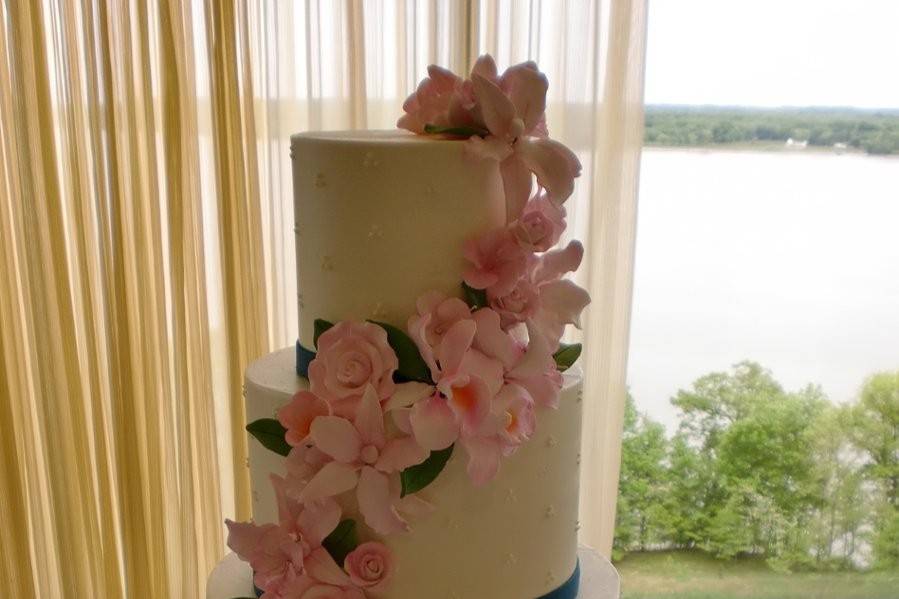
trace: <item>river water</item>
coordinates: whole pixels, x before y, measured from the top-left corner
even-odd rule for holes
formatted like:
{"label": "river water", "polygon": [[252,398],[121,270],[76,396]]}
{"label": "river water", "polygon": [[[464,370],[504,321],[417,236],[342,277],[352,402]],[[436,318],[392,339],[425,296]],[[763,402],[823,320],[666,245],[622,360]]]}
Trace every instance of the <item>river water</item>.
{"label": "river water", "polygon": [[634,298],[628,380],[638,407],[673,430],[677,414],[668,399],[701,375],[749,358],[766,366],[787,389],[797,389],[808,383],[820,384],[832,401],[847,401],[856,396],[866,376],[881,369],[899,369],[899,158],[816,152],[774,152],[647,149],[642,157]]}

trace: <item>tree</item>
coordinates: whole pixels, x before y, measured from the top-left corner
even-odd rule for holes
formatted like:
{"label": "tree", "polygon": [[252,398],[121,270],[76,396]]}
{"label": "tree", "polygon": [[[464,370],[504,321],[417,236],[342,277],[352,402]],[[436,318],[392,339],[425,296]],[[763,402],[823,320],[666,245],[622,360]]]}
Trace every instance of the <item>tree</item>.
{"label": "tree", "polygon": [[880,487],[888,504],[899,510],[899,371],[878,373],[870,377],[863,386],[858,404],[853,409],[851,413],[853,428],[853,442],[867,457],[866,472],[869,478]]}
{"label": "tree", "polygon": [[735,422],[745,417],[758,402],[783,395],[783,389],[773,378],[770,372],[753,362],[745,361],[733,366],[733,373],[713,372],[694,381],[690,390],[679,390],[671,402],[681,410],[680,431],[705,450],[714,451],[717,447],[722,432]]}
{"label": "tree", "polygon": [[852,443],[865,455],[864,474],[877,488],[882,500],[880,508],[873,511],[878,516],[874,528],[873,550],[876,567],[899,567],[899,371],[878,373],[870,377],[863,386],[858,403],[851,409]]}
{"label": "tree", "polygon": [[665,535],[675,547],[688,548],[703,544],[709,523],[709,490],[715,486],[710,482],[715,473],[710,460],[698,450],[692,447],[684,434],[678,433],[672,439],[669,445],[668,468],[668,493],[665,498],[666,523],[667,527]]}
{"label": "tree", "polygon": [[[680,390],[672,401],[682,413],[679,433],[692,446],[697,448],[703,489],[692,494],[702,507],[704,522],[688,534],[705,548],[722,557],[744,554],[762,554],[769,557],[802,556],[810,540],[803,527],[819,501],[813,482],[810,425],[827,402],[818,388],[809,387],[797,393],[787,393],[769,372],[755,362],[741,362],[729,372],[715,372],[697,379],[689,390]],[[696,517],[691,524],[700,524]],[[674,514],[684,513],[672,508]]]}
{"label": "tree", "polygon": [[818,417],[811,428],[813,463],[812,473],[813,483],[820,500],[820,505],[809,528],[812,535],[811,545],[814,553],[817,567],[847,568],[854,566],[857,543],[863,528],[869,519],[872,508],[870,495],[865,487],[861,466],[861,454],[851,444],[851,408],[845,407],[828,406]]}
{"label": "tree", "polygon": [[664,498],[666,494],[666,470],[665,461],[667,442],[663,426],[636,411],[632,397],[628,394],[626,400],[622,447],[622,460],[619,481],[619,496],[616,519],[616,549],[622,551],[637,548],[644,550],[662,541],[665,528]]}

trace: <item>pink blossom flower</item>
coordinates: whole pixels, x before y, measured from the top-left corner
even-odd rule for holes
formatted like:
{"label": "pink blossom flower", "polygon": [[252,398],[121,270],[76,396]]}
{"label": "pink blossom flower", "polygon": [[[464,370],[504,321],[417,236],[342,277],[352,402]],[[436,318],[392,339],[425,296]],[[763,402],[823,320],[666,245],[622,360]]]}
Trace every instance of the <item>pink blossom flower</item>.
{"label": "pink blossom flower", "polygon": [[529,201],[525,206],[522,215],[509,226],[523,250],[535,252],[543,252],[548,250],[556,244],[565,229],[565,211],[563,207],[557,205],[550,201],[545,193],[540,193]]}
{"label": "pink blossom flower", "polygon": [[383,544],[375,542],[367,542],[360,545],[347,556],[344,563],[344,567],[348,574],[352,583],[358,587],[376,590],[383,588],[393,574],[393,557],[389,549]]}
{"label": "pink blossom flower", "polygon": [[333,499],[326,498],[304,505],[290,499],[285,492],[285,480],[273,475],[272,480],[278,502],[280,523],[261,525],[225,521],[229,529],[228,546],[243,560],[248,562],[254,570],[254,582],[260,588],[277,596],[285,585],[304,575],[326,582],[335,580],[339,585],[350,582],[320,543],[336,528],[341,516],[341,509]]}
{"label": "pink blossom flower", "polygon": [[503,329],[508,329],[516,324],[524,322],[535,315],[540,307],[538,289],[527,278],[522,278],[508,294],[497,296],[492,288],[488,288],[487,295],[490,306],[500,316]]}
{"label": "pink blossom flower", "polygon": [[459,320],[468,319],[472,316],[468,305],[460,299],[455,297],[449,297],[439,291],[429,291],[416,300],[417,314],[410,317],[408,323],[408,330],[417,329],[419,323],[422,318],[428,317],[428,321],[423,330],[427,343],[432,347],[436,347],[442,339],[448,329]]}
{"label": "pink blossom flower", "polygon": [[529,392],[523,387],[515,383],[506,383],[496,398],[496,405],[501,424],[500,435],[504,443],[506,451],[512,451],[530,439],[536,429],[536,414],[534,408],[534,401]]}
{"label": "pink blossom flower", "polygon": [[[279,594],[271,599],[365,599],[365,595],[359,588],[352,586],[341,586],[330,584],[325,584],[310,577],[306,576],[297,578],[284,585]],[[267,599],[265,594],[261,599]]]}
{"label": "pink blossom flower", "polygon": [[409,330],[410,335],[416,343],[423,358],[430,368],[435,386],[421,385],[418,400],[411,405],[410,422],[415,437],[422,446],[430,450],[444,449],[456,441],[460,434],[467,434],[476,430],[489,412],[491,399],[501,387],[502,365],[470,347],[477,329],[472,319],[460,320],[450,327],[435,349],[427,343],[425,331],[430,318],[426,315],[416,322],[417,327]]}
{"label": "pink blossom flower", "polygon": [[462,275],[466,284],[475,289],[491,288],[496,295],[504,295],[510,292],[525,273],[527,262],[527,255],[522,249],[511,232],[505,228],[498,228],[476,238],[467,240],[464,245],[463,252],[470,265]]}
{"label": "pink blossom flower", "polygon": [[503,385],[503,367],[500,361],[471,347],[477,328],[472,319],[459,320],[448,330],[435,349],[426,342],[424,330],[427,324],[427,316],[418,321],[418,327],[409,330],[431,372],[436,386],[422,385],[415,401],[410,401],[407,418],[395,420],[400,428],[410,430],[421,445],[430,450],[443,449],[458,441],[465,448],[469,458],[468,471],[473,482],[479,486],[494,477],[499,465],[492,451],[482,449],[496,438],[498,423],[491,413],[493,400]]}
{"label": "pink blossom flower", "polygon": [[306,503],[337,495],[355,488],[360,511],[368,525],[381,534],[408,530],[408,523],[400,517],[392,503],[389,491],[390,481],[388,475],[423,462],[429,455],[429,451],[419,445],[414,438],[407,436],[388,439],[385,432],[384,414],[375,389],[370,384],[366,389],[353,421],[337,416],[320,416],[311,423],[310,436],[315,448],[327,455],[331,459],[315,473],[299,494],[299,500]]}
{"label": "pink blossom flower", "polygon": [[328,403],[309,391],[300,391],[294,395],[290,402],[281,407],[277,413],[278,420],[287,431],[285,438],[288,444],[295,447],[302,444],[307,437],[312,422],[316,417],[330,414]]}
{"label": "pink blossom flower", "polygon": [[390,397],[394,391],[393,373],[398,368],[398,359],[388,342],[386,331],[374,323],[344,321],[336,324],[321,335],[318,340],[318,353],[309,366],[310,391],[329,403],[334,414],[352,418],[367,386],[372,385],[381,401]]}
{"label": "pink blossom flower", "polygon": [[548,343],[537,325],[531,321],[527,322],[528,340],[526,344],[515,339],[502,328],[499,315],[492,309],[486,308],[474,312],[473,318],[477,324],[477,333],[473,345],[487,355],[501,361],[504,371],[504,381],[506,385],[512,384],[525,389],[535,405],[547,407],[557,407],[562,383],[562,377],[557,368]]}
{"label": "pink blossom flower", "polygon": [[461,93],[462,79],[448,70],[436,65],[429,65],[428,70],[429,76],[422,80],[416,90],[406,100],[403,105],[404,113],[397,122],[397,127],[417,133],[424,133],[427,125],[442,127],[461,126],[469,126],[474,124],[469,108]]}
{"label": "pink blossom flower", "polygon": [[531,319],[546,340],[552,353],[557,349],[566,324],[572,324],[580,328],[580,315],[591,301],[588,292],[562,276],[577,269],[583,257],[583,246],[577,241],[572,241],[563,249],[553,250],[540,256],[531,266],[530,280],[535,285],[539,298],[539,308]]}
{"label": "pink blossom flower", "polygon": [[537,183],[546,190],[553,203],[560,205],[573,193],[573,180],[580,174],[581,165],[574,153],[562,144],[544,136],[545,128],[544,116],[548,83],[544,75],[538,71],[533,63],[523,63],[508,70],[499,84],[478,74],[472,74],[472,82],[480,114],[489,133],[485,138],[469,137],[467,148],[473,155],[499,161],[506,197],[508,222],[514,221],[520,215],[531,194],[532,176],[536,176]]}

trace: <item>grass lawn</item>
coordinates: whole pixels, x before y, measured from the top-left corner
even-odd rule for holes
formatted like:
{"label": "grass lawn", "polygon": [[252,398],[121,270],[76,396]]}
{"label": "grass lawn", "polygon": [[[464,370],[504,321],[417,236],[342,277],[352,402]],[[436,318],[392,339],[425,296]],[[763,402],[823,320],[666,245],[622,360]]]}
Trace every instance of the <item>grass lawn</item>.
{"label": "grass lawn", "polygon": [[769,569],[763,560],[719,561],[701,552],[662,551],[630,554],[615,564],[621,574],[623,599],[877,599],[899,599],[899,572],[882,573],[779,573]]}

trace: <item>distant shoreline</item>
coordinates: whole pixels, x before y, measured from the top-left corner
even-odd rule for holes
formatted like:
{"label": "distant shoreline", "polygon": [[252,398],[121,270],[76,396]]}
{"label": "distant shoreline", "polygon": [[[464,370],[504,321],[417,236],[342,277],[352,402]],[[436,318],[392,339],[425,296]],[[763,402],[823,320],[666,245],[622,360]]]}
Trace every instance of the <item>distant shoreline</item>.
{"label": "distant shoreline", "polygon": [[832,147],[820,146],[810,146],[800,149],[787,147],[783,144],[759,142],[742,142],[718,144],[683,145],[670,145],[644,142],[643,148],[649,150],[674,151],[688,151],[702,153],[713,152],[747,152],[780,153],[796,155],[810,154],[819,155],[849,155],[859,157],[866,157],[899,160],[899,155],[870,154],[858,148],[848,148],[837,152]]}
{"label": "distant shoreline", "polygon": [[672,107],[646,106],[644,144],[654,146],[729,148],[768,151],[822,151],[838,153],[865,153],[871,155],[899,155],[899,112],[890,110],[870,111],[842,109],[776,109],[764,110],[744,108],[706,107]]}

